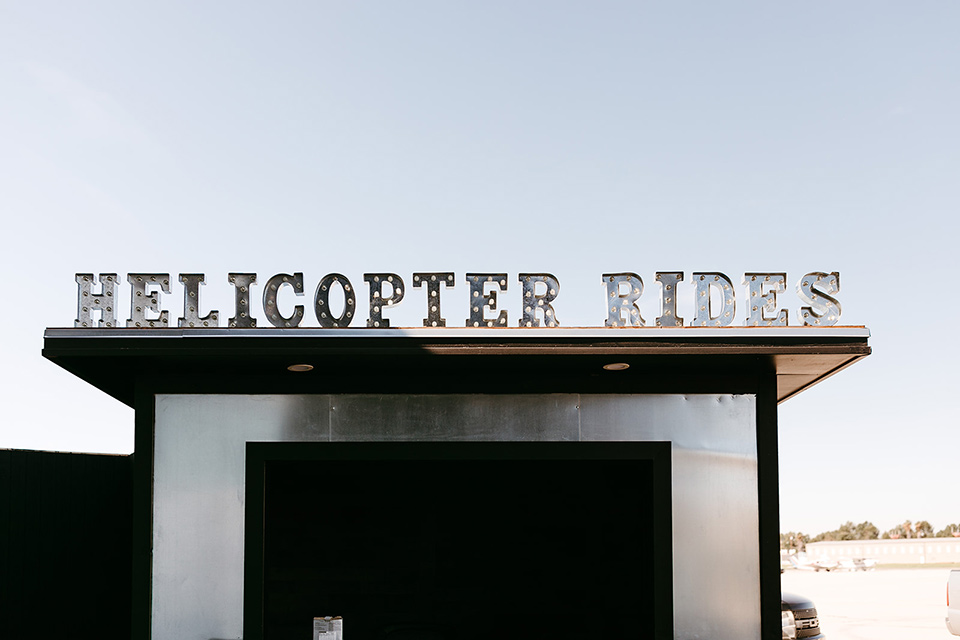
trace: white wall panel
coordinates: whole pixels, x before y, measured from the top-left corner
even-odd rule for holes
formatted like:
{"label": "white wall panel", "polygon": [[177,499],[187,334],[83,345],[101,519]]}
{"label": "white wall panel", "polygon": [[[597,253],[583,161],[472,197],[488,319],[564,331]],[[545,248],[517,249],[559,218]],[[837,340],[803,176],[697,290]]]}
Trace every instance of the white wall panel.
{"label": "white wall panel", "polygon": [[476,395],[391,396],[369,395],[158,395],[156,399],[154,500],[153,637],[157,640],[206,640],[242,637],[245,443],[249,441],[543,440],[667,440],[673,443],[673,531],[675,630],[677,638],[759,639],[759,566],[755,397],[714,395]]}

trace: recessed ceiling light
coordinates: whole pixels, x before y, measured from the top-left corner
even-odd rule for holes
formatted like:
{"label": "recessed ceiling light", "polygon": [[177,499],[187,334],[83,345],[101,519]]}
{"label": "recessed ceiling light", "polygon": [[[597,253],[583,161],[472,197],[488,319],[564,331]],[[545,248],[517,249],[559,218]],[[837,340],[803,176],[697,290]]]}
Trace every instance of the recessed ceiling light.
{"label": "recessed ceiling light", "polygon": [[294,372],[307,372],[313,370],[315,366],[308,364],[294,364],[287,367],[288,370]]}
{"label": "recessed ceiling light", "polygon": [[617,371],[624,370],[628,369],[630,365],[626,363],[611,363],[609,364],[603,365],[603,369],[611,371]]}

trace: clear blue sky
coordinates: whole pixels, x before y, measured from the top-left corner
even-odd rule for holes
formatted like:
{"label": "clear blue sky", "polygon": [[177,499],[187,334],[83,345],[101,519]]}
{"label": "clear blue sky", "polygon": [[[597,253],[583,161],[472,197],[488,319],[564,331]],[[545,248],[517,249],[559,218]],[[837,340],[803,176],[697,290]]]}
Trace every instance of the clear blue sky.
{"label": "clear blue sky", "polygon": [[[960,520],[956,488],[958,342],[953,335],[960,305],[950,283],[957,255],[960,152],[960,5],[949,2],[422,2],[0,2],[0,251],[6,303],[2,323],[0,447],[131,452],[133,413],[40,357],[43,327],[71,326],[75,314],[74,272],[206,272],[205,305],[229,310],[228,271],[304,272],[310,289],[326,272],[341,271],[361,287],[363,272],[455,271],[460,281],[446,315],[457,325],[466,316],[464,272],[508,271],[514,295],[516,272],[552,271],[563,283],[557,314],[565,326],[603,324],[601,272],[634,270],[647,280],[646,316],[655,317],[655,270],[722,270],[738,282],[744,271],[787,271],[790,290],[806,271],[841,271],[843,323],[870,327],[874,356],[781,406],[781,528],[814,532],[869,518],[884,530],[905,519],[929,519],[937,528]],[[412,289],[393,317],[396,324],[418,325],[422,316],[419,292]],[[179,316],[178,286],[166,305]],[[504,297],[513,325],[520,305]],[[796,319],[793,294],[784,301]]]}

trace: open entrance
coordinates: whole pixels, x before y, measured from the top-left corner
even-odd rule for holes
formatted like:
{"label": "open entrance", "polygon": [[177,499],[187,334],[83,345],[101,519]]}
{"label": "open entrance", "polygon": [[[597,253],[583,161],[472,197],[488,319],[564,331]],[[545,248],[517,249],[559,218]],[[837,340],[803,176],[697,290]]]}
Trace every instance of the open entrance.
{"label": "open entrance", "polygon": [[245,637],[278,640],[309,637],[313,616],[341,615],[347,640],[471,640],[484,638],[613,640],[672,637],[672,608],[669,443],[495,443],[460,442],[456,443],[247,443],[247,549],[245,559]]}

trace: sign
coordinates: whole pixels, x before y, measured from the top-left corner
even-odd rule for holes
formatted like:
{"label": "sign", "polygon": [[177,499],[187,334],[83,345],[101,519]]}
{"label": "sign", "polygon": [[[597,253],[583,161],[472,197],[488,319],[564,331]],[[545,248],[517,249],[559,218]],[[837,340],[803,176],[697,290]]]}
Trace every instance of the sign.
{"label": "sign", "polygon": [[[681,295],[692,296],[695,312],[686,326],[723,327],[733,324],[737,311],[737,292],[732,280],[721,272],[695,272],[684,287],[684,272],[656,272],[655,281],[659,284],[660,314],[651,326],[642,316],[638,302],[644,292],[643,278],[632,272],[601,274],[607,305],[605,327],[684,327],[686,320],[678,315],[678,299]],[[746,309],[744,326],[788,326],[790,311],[779,306],[778,294],[786,292],[787,273],[750,272],[743,274],[741,295]],[[78,286],[78,311],[74,327],[118,328],[117,318],[119,277],[114,273],[80,273],[75,275]],[[800,303],[796,320],[803,326],[830,326],[838,323],[842,309],[836,295],[840,290],[840,273],[810,272],[798,280],[795,292]],[[128,273],[130,308],[126,328],[158,328],[170,326],[169,312],[161,303],[161,295],[172,293],[169,273]],[[508,273],[466,273],[465,277],[469,314],[464,327],[508,327],[508,310],[500,308],[501,298],[508,290]],[[519,273],[518,278],[521,309],[518,327],[560,327],[555,304],[560,293],[560,281],[550,273]],[[313,315],[320,328],[347,328],[354,322],[357,308],[356,290],[347,276],[331,272],[319,281],[313,295]],[[277,305],[279,295],[305,296],[303,272],[275,274],[265,282],[262,297],[262,314],[274,328],[299,327],[305,318],[305,305],[297,304],[290,315],[284,316]],[[392,325],[384,312],[402,302],[407,294],[406,282],[396,273],[367,273],[362,276],[368,291],[366,328],[388,328]],[[442,314],[441,299],[451,296],[457,280],[454,272],[413,272],[411,286],[422,291],[426,309],[424,327],[445,327],[448,321]],[[184,304],[177,326],[183,328],[220,327],[220,311],[213,310],[201,316],[200,291],[205,282],[204,273],[179,274]],[[249,328],[258,326],[251,309],[251,290],[258,282],[256,273],[228,273],[227,281],[236,294],[233,314],[226,323],[229,328]],[[337,291],[336,304],[331,306],[331,292]]]}

